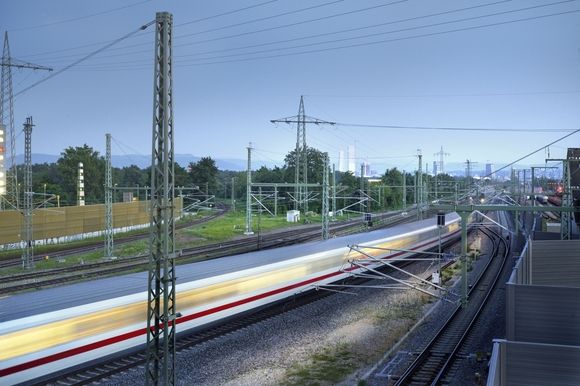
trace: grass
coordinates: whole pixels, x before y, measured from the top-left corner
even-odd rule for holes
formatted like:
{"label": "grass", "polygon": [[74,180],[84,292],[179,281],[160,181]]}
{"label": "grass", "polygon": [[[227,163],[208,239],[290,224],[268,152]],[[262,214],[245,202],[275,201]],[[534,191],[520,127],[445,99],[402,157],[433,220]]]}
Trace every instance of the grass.
{"label": "grass", "polygon": [[[198,226],[181,230],[179,236],[181,242],[185,242],[188,245],[181,245],[178,247],[192,246],[205,244],[209,242],[219,242],[228,240],[244,234],[246,218],[244,213],[240,212],[230,212],[219,218]],[[271,230],[300,225],[303,223],[288,223],[285,217],[273,217],[266,213],[261,215],[252,215],[252,229],[255,234],[259,232],[266,232]]]}
{"label": "grass", "polygon": [[[430,302],[430,297],[424,294],[411,293],[397,295],[390,306],[368,312],[365,317],[370,319],[372,335],[341,344],[329,343],[320,348],[314,353],[294,363],[286,372],[285,379],[281,384],[288,386],[298,386],[331,385],[341,382],[353,375],[354,371],[377,361],[389,349],[411,328],[423,314],[425,304]],[[360,386],[367,385],[365,380],[350,380]]]}
{"label": "grass", "polygon": [[356,369],[359,362],[354,354],[349,349],[346,345],[342,344],[331,347],[326,347],[314,354],[303,364],[297,364],[286,371],[287,380],[284,385],[291,386],[335,384],[343,379],[355,369]]}
{"label": "grass", "polygon": [[[184,248],[225,241],[243,235],[245,228],[245,212],[228,212],[227,214],[205,223],[182,229],[176,231],[176,249]],[[43,270],[101,261],[103,257],[103,249],[99,245],[96,250],[90,252],[58,258],[58,257],[46,260],[36,261],[35,270]],[[263,212],[261,216],[254,215],[252,219],[254,233],[270,231],[270,230],[302,225],[302,223],[288,223],[285,217],[273,217]],[[117,257],[127,257],[147,254],[149,250],[149,240],[146,238],[141,240],[120,244],[115,246],[113,255]],[[94,243],[98,241],[103,241],[103,237],[95,237],[58,245],[38,246],[33,249],[36,256],[60,250],[63,246],[70,247],[79,247]],[[0,269],[0,276],[25,272],[24,268],[15,267],[11,268]],[[195,219],[204,217],[205,213],[185,217],[177,221],[175,225],[187,223]],[[0,258],[18,256],[22,253],[18,250],[8,251],[0,253]],[[143,229],[120,234],[116,234],[115,238],[141,233]],[[313,222],[320,222],[320,217],[312,216],[308,219]]]}

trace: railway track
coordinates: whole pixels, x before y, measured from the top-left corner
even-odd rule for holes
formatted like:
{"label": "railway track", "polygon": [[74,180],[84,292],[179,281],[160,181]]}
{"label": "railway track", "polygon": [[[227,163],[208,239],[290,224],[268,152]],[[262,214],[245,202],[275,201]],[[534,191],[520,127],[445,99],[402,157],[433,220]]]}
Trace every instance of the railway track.
{"label": "railway track", "polygon": [[466,355],[462,348],[469,332],[482,312],[490,295],[498,282],[510,252],[508,243],[494,232],[488,229],[481,229],[482,232],[492,240],[493,244],[492,254],[485,268],[469,291],[469,303],[464,307],[458,306],[443,326],[426,346],[424,350],[417,355],[415,359],[407,369],[398,379],[395,385],[399,386],[406,385],[433,385],[446,384],[446,380],[453,377],[454,372],[457,368],[459,361],[464,360]]}
{"label": "railway track", "polygon": [[[51,258],[61,258],[82,253],[90,252],[103,249],[103,242],[101,239],[100,241],[92,242],[82,246],[60,245],[58,251],[44,253],[41,255],[34,257],[34,261],[40,261],[46,257]],[[226,213],[226,209],[219,209],[210,215],[203,218],[183,223],[176,226],[176,229],[181,229],[205,223],[221,216]],[[118,245],[127,243],[147,238],[149,237],[149,230],[147,229],[136,234],[125,236],[115,239],[115,244]],[[14,256],[0,260],[0,269],[4,268],[17,267],[21,266],[22,262],[20,254],[14,254]]]}
{"label": "railway track", "polygon": [[[147,267],[148,255],[140,255],[114,260],[103,261],[48,270],[18,274],[2,277],[0,291],[0,295],[11,294],[15,292],[43,288],[88,279],[143,269]],[[177,263],[183,263],[206,260],[230,255],[284,246],[318,239],[320,235],[320,225],[313,225],[305,229],[294,229],[258,235],[248,238],[226,241],[221,243],[181,249],[178,254]],[[331,224],[331,229],[335,235],[341,235],[361,230],[360,220],[352,220],[344,223]],[[413,216],[403,217],[395,214],[384,218],[381,224],[372,229],[395,225],[410,220]]]}

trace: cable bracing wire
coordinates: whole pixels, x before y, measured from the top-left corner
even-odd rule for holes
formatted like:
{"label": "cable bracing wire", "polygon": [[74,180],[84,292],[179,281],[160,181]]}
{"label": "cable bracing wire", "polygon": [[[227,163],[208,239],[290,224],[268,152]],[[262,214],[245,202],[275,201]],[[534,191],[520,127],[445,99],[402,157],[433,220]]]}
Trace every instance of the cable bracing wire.
{"label": "cable bracing wire", "polygon": [[16,97],[44,82],[54,77],[92,57],[103,51],[128,38],[147,28],[155,23],[155,19],[143,25],[139,28],[117,39],[85,56],[70,64],[42,79],[25,88],[14,94],[14,97]]}

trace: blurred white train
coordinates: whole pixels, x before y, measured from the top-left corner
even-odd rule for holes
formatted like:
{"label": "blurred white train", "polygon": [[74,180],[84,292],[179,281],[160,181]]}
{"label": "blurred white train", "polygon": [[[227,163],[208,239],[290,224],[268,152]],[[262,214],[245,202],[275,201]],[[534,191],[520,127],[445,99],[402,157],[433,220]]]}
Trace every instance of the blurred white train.
{"label": "blurred white train", "polygon": [[[0,384],[7,385],[40,381],[50,375],[81,364],[118,353],[141,348],[145,345],[146,328],[147,292],[142,290],[146,282],[146,275],[139,276],[139,290],[126,296],[127,288],[136,276],[122,276],[107,280],[99,280],[51,289],[50,298],[59,300],[52,308],[45,302],[29,302],[44,291],[19,295],[0,300],[0,309],[14,308],[14,312],[7,317],[5,311],[0,318]],[[183,315],[176,320],[178,334],[278,301],[319,285],[337,281],[348,275],[342,268],[348,259],[356,258],[347,246],[354,244],[376,247],[424,251],[437,246],[439,233],[435,218],[386,229],[299,245],[245,254],[219,259],[222,269],[214,263],[204,262],[176,267],[181,282],[177,286],[176,308]],[[460,234],[460,217],[455,213],[446,215],[446,225],[440,232],[444,242]],[[384,258],[407,257],[412,253],[396,252]],[[381,251],[367,248],[366,253],[375,256]],[[188,271],[196,271],[197,279],[188,279]],[[23,303],[31,304],[20,312],[15,308]],[[101,292],[105,299],[93,301]],[[28,316],[19,317],[23,313]]]}

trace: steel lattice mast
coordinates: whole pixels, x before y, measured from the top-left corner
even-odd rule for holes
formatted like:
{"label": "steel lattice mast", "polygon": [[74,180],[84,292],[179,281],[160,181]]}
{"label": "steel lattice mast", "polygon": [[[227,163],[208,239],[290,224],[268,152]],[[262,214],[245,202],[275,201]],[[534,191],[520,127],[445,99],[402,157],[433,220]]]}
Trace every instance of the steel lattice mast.
{"label": "steel lattice mast", "polygon": [[33,201],[31,159],[32,150],[31,149],[31,137],[33,125],[32,117],[27,117],[24,125],[25,141],[24,184],[24,192],[23,213],[24,217],[23,228],[23,240],[25,244],[22,256],[22,260],[23,268],[28,269],[34,268],[33,247],[33,217]]}
{"label": "steel lattice mast", "polygon": [[327,124],[334,125],[337,123],[322,120],[305,115],[303,96],[301,95],[298,115],[290,117],[272,120],[271,123],[278,123],[297,124],[297,137],[295,153],[295,209],[303,208],[304,212],[308,212],[308,167],[306,135],[306,124]]}
{"label": "steel lattice mast", "polygon": [[252,197],[251,190],[252,186],[251,167],[251,155],[252,145],[251,142],[247,148],[247,164],[246,197],[246,220],[245,233],[243,234],[249,235],[253,235],[254,233],[252,229]]}
{"label": "steel lattice mast", "polygon": [[306,124],[305,111],[304,107],[303,96],[301,96],[297,118],[297,136],[296,149],[295,182],[296,186],[295,191],[299,202],[304,207],[304,213],[308,212],[308,204],[307,199],[308,193],[307,186],[300,185],[300,183],[307,184],[308,182],[308,160],[306,140]]}
{"label": "steel lattice mast", "polygon": [[322,209],[322,238],[326,241],[329,237],[329,184],[329,180],[328,176],[329,172],[329,158],[328,153],[324,153],[323,179]]}
{"label": "steel lattice mast", "polygon": [[422,220],[423,191],[422,174],[422,156],[421,151],[419,148],[417,151],[418,160],[417,183],[416,181],[417,187],[416,186],[417,193],[417,219]]}
{"label": "steel lattice mast", "polygon": [[175,385],[175,320],[177,316],[175,305],[175,268],[174,259],[175,255],[174,232],[174,149],[172,79],[172,14],[165,12],[156,13],[154,93],[154,102],[151,175],[151,202],[149,278],[148,285],[146,382],[150,385]]}
{"label": "steel lattice mast", "polygon": [[18,60],[11,57],[8,36],[6,31],[4,37],[3,53],[0,65],[2,69],[0,84],[0,124],[3,124],[6,130],[5,137],[9,142],[10,149],[9,156],[10,161],[6,169],[8,173],[7,184],[7,194],[9,202],[18,210],[20,206],[20,201],[18,189],[18,183],[17,170],[15,162],[15,147],[14,110],[12,74],[12,68],[43,70],[52,71],[52,69],[47,67],[34,64]]}
{"label": "steel lattice mast", "polygon": [[112,178],[111,155],[111,134],[107,133],[106,136],[106,153],[105,188],[105,245],[104,256],[110,259],[113,255],[113,225],[112,190]]}

